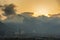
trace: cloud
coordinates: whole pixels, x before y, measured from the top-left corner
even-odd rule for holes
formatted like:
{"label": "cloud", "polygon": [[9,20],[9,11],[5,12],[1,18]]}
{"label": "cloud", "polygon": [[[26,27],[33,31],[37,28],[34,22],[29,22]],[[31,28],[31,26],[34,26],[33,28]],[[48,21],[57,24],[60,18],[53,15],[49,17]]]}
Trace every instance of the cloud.
{"label": "cloud", "polygon": [[30,18],[33,18],[32,15],[34,13],[30,12],[22,12],[24,13],[14,15],[10,14],[13,16],[8,16],[6,20],[5,20],[1,22],[10,23],[24,23],[22,22],[26,19],[30,20]]}
{"label": "cloud", "polygon": [[[6,21],[5,19],[5,23],[4,21],[5,25],[7,25],[10,29],[10,31],[14,33],[18,32],[19,33],[23,32],[23,34],[27,33],[25,34],[29,33],[27,34],[34,33],[35,35],[35,32],[38,36],[38,34],[49,35],[53,35],[54,37],[54,33],[56,35],[60,35],[60,30],[59,32],[60,28],[59,30],[60,26],[60,18],[59,17],[55,18],[57,17],[49,17],[43,16],[35,17],[31,17],[33,16],[27,13],[32,13],[30,12],[23,12],[22,14],[16,15],[12,18],[12,17],[7,19]],[[21,22],[22,20],[22,24]],[[25,14],[24,15],[24,13],[25,13]]]}
{"label": "cloud", "polygon": [[3,8],[5,9],[2,9],[4,12],[6,16],[16,14],[16,13],[14,9],[15,5],[14,4],[10,4],[8,5],[4,5]]}

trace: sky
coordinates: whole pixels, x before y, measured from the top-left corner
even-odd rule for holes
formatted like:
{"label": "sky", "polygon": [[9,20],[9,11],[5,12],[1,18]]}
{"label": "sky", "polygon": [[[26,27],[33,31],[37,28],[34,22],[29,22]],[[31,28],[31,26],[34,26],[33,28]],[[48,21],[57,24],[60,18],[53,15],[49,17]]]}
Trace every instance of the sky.
{"label": "sky", "polygon": [[0,4],[4,5],[5,4],[11,4],[12,3],[17,6],[14,8],[17,10],[17,14],[19,14],[23,12],[33,12],[35,14],[33,16],[45,15],[48,16],[47,14],[53,14],[60,13],[60,5],[58,0],[12,0],[14,1],[10,0],[1,0],[3,1],[0,0]]}
{"label": "sky", "polygon": [[[3,16],[2,13],[5,13],[2,10],[0,10],[0,14],[1,16],[0,16],[1,18],[0,19],[1,19],[5,21],[2,21],[4,24],[6,24],[9,28],[11,28],[9,31],[12,31],[14,32],[17,31],[17,27],[19,31],[19,28],[22,29],[22,31],[25,31],[26,32],[27,31],[27,32],[32,32],[32,29],[34,31],[36,30],[37,31],[37,33],[40,33],[41,32],[41,33],[49,33],[49,34],[60,34],[60,29],[59,28],[60,28],[60,18],[59,17],[55,17],[59,15],[60,16],[60,3],[59,3],[60,1],[57,0],[0,0],[0,5],[5,5],[6,3],[8,5],[11,4],[11,3],[14,4],[16,7],[15,8],[16,9],[16,14],[21,14],[21,15],[18,16],[18,15],[13,15],[9,17],[8,16]],[[28,13],[32,12],[33,13],[33,15],[27,14]],[[28,12],[26,14],[22,14],[22,13]],[[44,16],[40,16],[40,15],[44,15]],[[50,17],[52,15],[52,17]],[[5,20],[5,19],[7,19]],[[54,15],[55,14],[55,15]],[[21,28],[20,27],[21,27]]]}

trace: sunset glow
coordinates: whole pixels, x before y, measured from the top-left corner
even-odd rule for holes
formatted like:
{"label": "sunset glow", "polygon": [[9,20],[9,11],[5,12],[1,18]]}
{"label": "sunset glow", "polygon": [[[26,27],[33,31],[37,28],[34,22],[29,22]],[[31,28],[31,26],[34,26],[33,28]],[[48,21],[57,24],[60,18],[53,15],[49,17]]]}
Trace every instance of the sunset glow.
{"label": "sunset glow", "polygon": [[39,7],[41,6],[37,7],[34,9],[34,15],[33,16],[37,17],[41,15],[43,15],[48,16],[49,10],[46,6],[46,8],[44,7]]}
{"label": "sunset glow", "polygon": [[48,16],[46,17],[50,17],[51,16],[47,14],[49,14],[53,15],[59,13],[60,13],[60,5],[57,0],[37,0],[39,1],[35,0],[12,0],[14,1],[10,0],[6,1],[8,0],[1,0],[3,1],[0,0],[0,5],[8,4],[12,4],[11,3],[17,6],[15,7],[16,11],[16,14],[21,14],[23,12],[33,12],[34,13],[33,16],[36,17],[43,15]]}

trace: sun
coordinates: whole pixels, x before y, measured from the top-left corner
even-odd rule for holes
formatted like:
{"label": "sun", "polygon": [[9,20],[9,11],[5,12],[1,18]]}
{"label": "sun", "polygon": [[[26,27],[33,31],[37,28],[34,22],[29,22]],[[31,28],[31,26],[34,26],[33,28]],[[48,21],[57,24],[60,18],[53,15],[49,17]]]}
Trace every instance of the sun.
{"label": "sun", "polygon": [[42,15],[47,16],[49,17],[48,12],[49,14],[49,8],[45,7],[36,7],[34,10],[34,15],[33,16],[37,17]]}

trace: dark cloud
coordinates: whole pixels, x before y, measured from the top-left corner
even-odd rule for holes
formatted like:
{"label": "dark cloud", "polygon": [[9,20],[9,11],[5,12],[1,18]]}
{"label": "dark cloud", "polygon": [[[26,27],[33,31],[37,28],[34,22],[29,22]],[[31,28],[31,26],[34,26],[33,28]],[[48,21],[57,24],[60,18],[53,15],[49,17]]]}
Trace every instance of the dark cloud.
{"label": "dark cloud", "polygon": [[2,11],[3,10],[6,16],[16,14],[16,13],[14,9],[15,5],[14,4],[11,4],[2,6],[3,7]]}
{"label": "dark cloud", "polygon": [[0,36],[4,36],[5,35],[7,31],[7,27],[4,23],[0,22]]}
{"label": "dark cloud", "polygon": [[[36,35],[42,34],[43,35],[54,35],[52,36],[56,35],[60,35],[60,28],[59,30],[60,26],[60,17],[55,17],[51,16],[53,17],[40,16],[35,18],[36,17],[31,17],[33,16],[27,13],[29,13],[33,14],[30,12],[25,12],[22,14],[16,15],[12,18],[10,18],[6,20],[5,19],[5,23],[4,21],[5,25],[7,25],[10,29],[9,28],[10,32],[8,33],[14,33],[15,35],[16,32],[20,34],[24,34],[28,35],[29,33],[29,36],[31,32],[31,34],[35,34],[36,32]],[[22,20],[24,22],[21,23]],[[22,19],[23,17],[23,20]]]}
{"label": "dark cloud", "polygon": [[32,17],[32,15],[35,13],[31,12],[25,12],[21,13],[22,16],[27,18]]}

